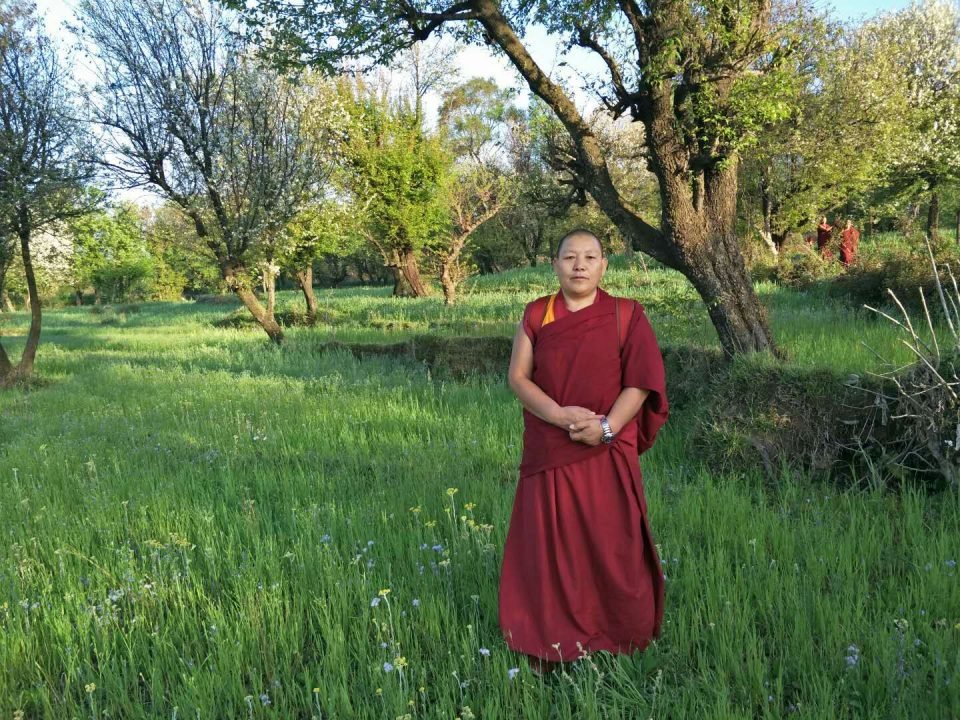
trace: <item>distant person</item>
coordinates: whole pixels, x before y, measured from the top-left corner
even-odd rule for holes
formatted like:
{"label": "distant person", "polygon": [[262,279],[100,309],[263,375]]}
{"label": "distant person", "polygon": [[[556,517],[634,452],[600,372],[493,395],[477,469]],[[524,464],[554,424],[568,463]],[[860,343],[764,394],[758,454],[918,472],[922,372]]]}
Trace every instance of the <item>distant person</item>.
{"label": "distant person", "polygon": [[[821,256],[827,257],[826,253],[829,253],[829,247],[832,237],[833,226],[828,224],[826,216],[822,216],[817,227],[817,249]],[[832,252],[828,255],[832,258]]]}
{"label": "distant person", "polygon": [[632,299],[613,297],[598,287],[608,263],[595,234],[581,228],[562,237],[552,264],[561,289],[528,304],[515,336],[509,370],[509,385],[524,407],[523,451],[513,509],[505,545],[499,592],[499,623],[508,647],[529,656],[534,673],[554,670],[559,662],[576,660],[583,652],[629,653],[644,649],[659,632],[663,615],[664,577],[649,525],[638,455],[651,447],[668,414],[664,367],[656,338],[642,306]]}
{"label": "distant person", "polygon": [[840,261],[845,267],[855,262],[860,237],[860,233],[853,225],[852,220],[846,219],[845,228],[841,233],[840,252]]}

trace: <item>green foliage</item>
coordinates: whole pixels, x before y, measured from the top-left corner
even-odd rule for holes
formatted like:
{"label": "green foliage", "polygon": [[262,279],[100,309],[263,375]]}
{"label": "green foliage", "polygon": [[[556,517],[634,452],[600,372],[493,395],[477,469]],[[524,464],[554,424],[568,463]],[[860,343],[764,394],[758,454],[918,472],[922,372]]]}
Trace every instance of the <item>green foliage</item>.
{"label": "green foliage", "polygon": [[800,288],[806,287],[813,283],[837,277],[843,270],[835,255],[827,259],[821,256],[816,247],[807,243],[801,238],[795,235],[792,240],[784,245],[778,259],[774,273],[777,280],[791,287]]}
{"label": "green foliage", "polygon": [[343,147],[345,165],[342,182],[351,199],[351,208],[364,236],[378,247],[386,258],[395,252],[418,252],[448,223],[443,191],[452,161],[439,139],[426,134],[416,113],[402,102],[392,102],[359,82],[354,88],[343,88],[350,98],[346,104],[351,120],[347,139]]}

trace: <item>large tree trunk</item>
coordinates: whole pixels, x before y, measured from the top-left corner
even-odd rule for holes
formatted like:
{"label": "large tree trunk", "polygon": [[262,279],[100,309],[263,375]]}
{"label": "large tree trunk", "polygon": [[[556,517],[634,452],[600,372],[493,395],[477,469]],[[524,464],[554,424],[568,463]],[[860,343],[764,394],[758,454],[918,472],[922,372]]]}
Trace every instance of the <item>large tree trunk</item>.
{"label": "large tree trunk", "polygon": [[662,182],[664,210],[663,223],[680,252],[679,270],[691,281],[706,305],[725,352],[730,355],[754,351],[776,351],[766,313],[756,294],[735,232],[737,181],[737,161],[731,161],[725,168],[704,174],[702,183]]}
{"label": "large tree trunk", "polygon": [[20,377],[25,378],[32,373],[40,340],[42,320],[41,304],[34,271],[30,246],[31,233],[29,212],[23,208],[20,213],[19,220],[20,226],[18,234],[20,239],[21,256],[30,300],[31,322],[28,333],[25,347],[16,371]]}
{"label": "large tree trunk", "polygon": [[308,322],[313,323],[316,319],[318,307],[316,297],[313,291],[313,267],[309,262],[303,270],[296,271],[295,275],[303,293],[306,304]]}
{"label": "large tree trunk", "polygon": [[391,273],[394,279],[393,297],[415,297],[416,295],[407,281],[403,273],[399,264],[396,264],[388,266]]}
{"label": "large tree trunk", "polygon": [[940,199],[938,191],[935,188],[930,197],[928,209],[927,226],[927,234],[931,241],[936,241],[939,236],[940,210]]}
{"label": "large tree trunk", "polygon": [[[623,235],[634,239],[636,247],[685,275],[694,285],[706,305],[724,351],[729,354],[776,350],[765,311],[756,295],[734,231],[736,213],[737,157],[725,158],[724,169],[713,169],[697,160],[698,169],[679,130],[673,104],[673,87],[669,78],[649,87],[638,111],[647,131],[646,142],[660,187],[662,216],[660,229],[650,225],[624,201],[612,180],[603,149],[590,127],[566,93],[543,72],[515,34],[496,0],[472,0],[471,5],[484,28],[510,59],[534,93],[549,105],[569,134],[576,149],[579,179]],[[719,91],[729,92],[732,76]]]}
{"label": "large tree trunk", "polygon": [[282,343],[284,333],[274,317],[268,315],[266,311],[257,298],[255,293],[241,280],[243,268],[235,264],[226,264],[221,267],[222,275],[227,285],[237,296],[261,326],[271,340],[278,345]]}
{"label": "large tree trunk", "polygon": [[414,297],[427,297],[430,293],[429,289],[423,282],[419,269],[416,256],[413,250],[408,249],[401,251],[399,268]]}

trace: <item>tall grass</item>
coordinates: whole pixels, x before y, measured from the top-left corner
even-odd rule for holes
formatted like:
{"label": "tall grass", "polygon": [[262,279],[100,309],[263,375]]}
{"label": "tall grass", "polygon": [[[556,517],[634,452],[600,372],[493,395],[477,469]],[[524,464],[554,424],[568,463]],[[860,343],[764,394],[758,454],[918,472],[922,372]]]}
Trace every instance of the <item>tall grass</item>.
{"label": "tall grass", "polygon": [[[320,339],[383,341],[426,331],[453,335],[510,334],[524,302],[553,287],[545,268],[476,279],[460,307],[444,308],[439,299],[394,301],[383,289],[358,289],[320,293],[330,321],[314,329],[291,329],[287,346],[274,349],[256,330],[223,330],[210,325],[228,309],[186,303],[145,305],[136,314],[67,309],[48,313],[39,369],[48,386],[0,396],[0,717],[228,718],[781,718],[940,718],[960,715],[960,593],[957,574],[960,503],[956,495],[839,491],[815,479],[785,475],[774,486],[755,475],[711,476],[691,454],[683,416],[670,421],[642,463],[651,516],[667,573],[667,610],[662,637],[645,653],[631,657],[591,656],[547,681],[536,677],[504,644],[497,626],[497,577],[519,461],[521,413],[500,377],[477,377],[458,384],[434,380],[423,366],[401,359],[356,360],[345,353],[317,351]],[[758,287],[793,363],[861,373],[873,359],[856,341],[864,335],[888,353],[900,352],[892,330],[863,311],[766,285]],[[642,299],[662,342],[716,344],[705,314],[687,285],[671,272],[617,267],[607,286]],[[21,315],[4,329],[7,344],[25,327]]]}

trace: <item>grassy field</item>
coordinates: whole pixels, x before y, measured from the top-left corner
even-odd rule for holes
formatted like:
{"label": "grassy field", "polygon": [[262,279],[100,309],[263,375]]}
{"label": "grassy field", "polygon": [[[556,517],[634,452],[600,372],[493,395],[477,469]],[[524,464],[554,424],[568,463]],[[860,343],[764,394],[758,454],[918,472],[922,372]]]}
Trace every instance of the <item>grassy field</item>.
{"label": "grassy field", "polygon": [[[210,324],[233,310],[229,305],[150,304],[119,310],[66,309],[47,312],[38,370],[46,385],[0,395],[0,718],[784,718],[960,718],[960,498],[913,491],[844,491],[816,479],[786,475],[774,486],[752,473],[711,476],[687,450],[693,407],[673,416],[642,463],[651,515],[668,578],[664,634],[644,655],[589,657],[544,682],[504,646],[497,625],[497,577],[519,460],[521,413],[501,377],[475,377],[460,383],[432,377],[423,366],[404,359],[355,360],[350,354],[317,350],[326,340],[382,341],[425,332],[453,335],[511,334],[524,302],[553,286],[546,268],[479,278],[467,289],[462,305],[446,310],[439,299],[395,301],[384,288],[321,291],[325,325],[290,330],[284,347],[272,348],[258,331],[217,329]],[[758,287],[791,363],[849,373],[877,369],[878,361],[861,340],[894,361],[908,360],[889,325],[851,304],[764,284]],[[606,287],[642,300],[662,341],[711,347],[717,343],[704,311],[683,280],[665,270],[644,271],[618,259]],[[28,319],[21,313],[0,329],[15,351]]]}

